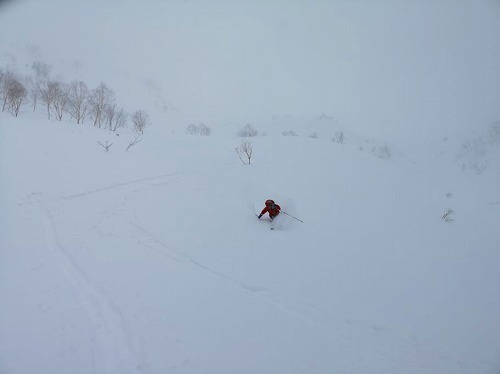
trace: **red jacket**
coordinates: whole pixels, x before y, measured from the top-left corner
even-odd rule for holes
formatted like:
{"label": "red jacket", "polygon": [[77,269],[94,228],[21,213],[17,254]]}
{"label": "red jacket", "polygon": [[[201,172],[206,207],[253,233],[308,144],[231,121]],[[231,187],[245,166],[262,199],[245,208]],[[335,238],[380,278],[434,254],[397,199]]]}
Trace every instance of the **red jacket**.
{"label": "red jacket", "polygon": [[267,206],[261,211],[261,215],[266,214],[264,213],[269,213],[269,217],[273,217],[279,214],[281,209],[279,205],[275,204]]}

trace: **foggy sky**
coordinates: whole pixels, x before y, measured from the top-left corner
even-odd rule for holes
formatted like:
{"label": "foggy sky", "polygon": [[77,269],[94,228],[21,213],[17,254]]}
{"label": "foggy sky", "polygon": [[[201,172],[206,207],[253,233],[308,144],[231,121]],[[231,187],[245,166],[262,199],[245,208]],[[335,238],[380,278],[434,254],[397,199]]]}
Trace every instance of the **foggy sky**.
{"label": "foggy sky", "polygon": [[386,135],[390,133],[447,132],[500,119],[500,2],[496,0],[446,1],[435,0],[409,1],[372,0],[368,1],[136,1],[16,0],[0,4],[0,67],[14,64],[19,70],[33,59],[43,60],[53,66],[53,73],[66,80],[83,79],[92,86],[103,80],[114,89],[125,105],[139,104],[147,107],[154,95],[167,112],[174,110],[194,118],[229,118],[242,120],[277,114],[312,116],[327,113],[346,125]]}

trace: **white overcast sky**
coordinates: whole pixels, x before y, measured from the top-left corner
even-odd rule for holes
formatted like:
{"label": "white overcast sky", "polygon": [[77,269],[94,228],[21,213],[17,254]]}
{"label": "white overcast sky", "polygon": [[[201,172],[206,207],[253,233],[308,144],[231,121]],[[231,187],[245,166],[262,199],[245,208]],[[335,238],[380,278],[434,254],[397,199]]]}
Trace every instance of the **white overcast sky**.
{"label": "white overcast sky", "polygon": [[11,0],[0,4],[0,68],[13,63],[19,68],[36,58],[53,65],[53,72],[67,81],[82,77],[92,86],[103,80],[127,101],[141,101],[144,88],[187,116],[241,119],[278,114],[316,116],[325,113],[345,124],[360,129],[367,126],[380,132],[453,131],[458,127],[480,125],[500,119],[500,0],[412,0],[248,1],[86,0]]}

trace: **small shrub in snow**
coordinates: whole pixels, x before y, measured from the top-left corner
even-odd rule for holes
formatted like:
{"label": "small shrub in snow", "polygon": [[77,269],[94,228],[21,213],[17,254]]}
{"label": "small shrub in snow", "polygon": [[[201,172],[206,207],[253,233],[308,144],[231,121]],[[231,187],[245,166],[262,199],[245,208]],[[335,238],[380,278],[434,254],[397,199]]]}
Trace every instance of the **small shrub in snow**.
{"label": "small shrub in snow", "polygon": [[197,128],[199,127],[194,124],[191,124],[186,127],[186,134],[191,135],[198,135],[199,129]]}
{"label": "small shrub in snow", "polygon": [[258,135],[258,132],[252,125],[248,124],[245,127],[238,132],[238,136],[243,137],[254,137]]}
{"label": "small shrub in snow", "polygon": [[441,218],[446,222],[449,223],[453,222],[454,220],[453,216],[455,212],[450,208],[448,208],[442,216]]}
{"label": "small shrub in snow", "polygon": [[320,136],[316,133],[318,132],[315,132],[310,135],[308,136],[313,139],[316,139]]}
{"label": "small shrub in snow", "polygon": [[205,125],[204,123],[200,123],[199,125],[191,124],[186,128],[186,133],[190,135],[210,136],[211,132],[212,132],[211,128]]}
{"label": "small shrub in snow", "polygon": [[282,135],[285,136],[298,136],[294,131],[290,130],[288,131],[286,131],[282,132]]}
{"label": "small shrub in snow", "polygon": [[109,143],[109,141],[107,141],[103,144],[102,142],[98,141],[98,145],[99,145],[104,149],[105,149],[106,152],[108,152],[110,147],[114,144],[113,143]]}
{"label": "small shrub in snow", "polygon": [[377,157],[381,159],[390,159],[392,156],[392,152],[391,148],[387,145],[383,145],[385,146],[375,147],[372,148],[372,153]]}
{"label": "small shrub in snow", "polygon": [[340,144],[343,144],[345,139],[344,134],[343,132],[336,132],[334,138],[332,138],[332,141]]}
{"label": "small shrub in snow", "polygon": [[199,124],[199,129],[200,135],[205,136],[210,136],[211,132],[212,132],[211,128],[202,123]]}
{"label": "small shrub in snow", "polygon": [[242,163],[246,165],[246,164],[250,165],[253,151],[252,144],[249,140],[244,139],[239,147],[236,147],[235,149],[237,153],[239,158],[242,162]]}

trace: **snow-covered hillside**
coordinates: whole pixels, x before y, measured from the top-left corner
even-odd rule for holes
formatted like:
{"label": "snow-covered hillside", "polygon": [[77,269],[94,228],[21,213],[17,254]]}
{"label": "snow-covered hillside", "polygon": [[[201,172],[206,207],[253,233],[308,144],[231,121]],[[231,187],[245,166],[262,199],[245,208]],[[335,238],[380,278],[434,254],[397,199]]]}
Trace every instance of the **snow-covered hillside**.
{"label": "snow-covered hillside", "polygon": [[[0,373],[399,373],[497,373],[500,369],[500,262],[499,241],[500,205],[498,160],[491,158],[487,169],[479,175],[439,156],[428,166],[405,157],[382,158],[351,145],[332,142],[329,136],[309,137],[315,130],[288,129],[300,136],[283,136],[280,132],[249,138],[253,147],[252,165],[242,165],[234,149],[242,143],[234,128],[215,129],[212,136],[194,136],[151,129],[135,147],[124,149],[136,135],[125,128],[117,134],[85,126],[0,113],[0,201]],[[267,198],[273,198],[288,213],[304,223],[285,215],[272,232],[267,217],[255,218]],[[454,211],[449,223],[441,218],[449,207]],[[96,143],[113,143],[108,153]]]}
{"label": "snow-covered hillside", "polygon": [[[443,373],[500,374],[500,159],[500,4],[499,0],[382,1],[360,0],[352,1],[98,0],[0,1],[0,320],[0,374],[156,374],[171,373],[208,374]],[[242,163],[236,152],[243,139],[237,135],[247,124],[258,136],[247,138],[253,150],[250,166]],[[285,210],[272,225],[267,216],[256,217],[270,197]],[[131,127],[135,113],[151,123],[139,139]],[[211,136],[188,135],[190,125],[212,130]],[[94,128],[91,123],[117,128],[115,132]]]}

